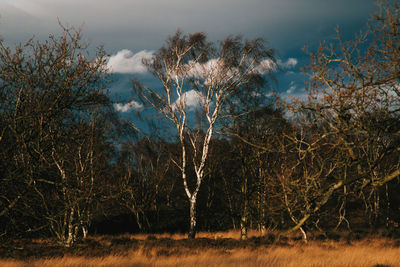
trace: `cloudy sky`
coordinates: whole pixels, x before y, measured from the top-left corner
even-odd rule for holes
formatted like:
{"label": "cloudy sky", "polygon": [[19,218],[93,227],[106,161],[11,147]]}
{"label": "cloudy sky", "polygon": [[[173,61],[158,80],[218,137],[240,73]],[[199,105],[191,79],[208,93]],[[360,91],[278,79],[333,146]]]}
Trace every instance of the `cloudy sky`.
{"label": "cloudy sky", "polygon": [[43,37],[58,30],[57,17],[65,24],[77,26],[83,25],[85,36],[95,44],[103,43],[110,54],[126,48],[135,51],[157,49],[166,37],[175,32],[178,27],[186,32],[202,31],[208,33],[211,38],[217,40],[231,34],[241,34],[248,37],[262,37],[267,39],[274,47],[283,52],[289,49],[295,49],[307,43],[319,40],[321,36],[328,35],[337,24],[349,31],[353,31],[362,26],[369,15],[375,8],[373,0],[204,0],[200,1],[196,0],[0,0],[0,34],[7,40],[11,42],[17,42],[34,35]]}
{"label": "cloudy sky", "polygon": [[363,26],[376,7],[373,0],[33,0],[32,0],[0,0],[0,35],[9,46],[34,36],[38,39],[44,39],[51,33],[59,33],[58,19],[64,24],[83,28],[84,37],[89,40],[94,47],[102,43],[111,56],[110,63],[118,74],[113,90],[123,92],[130,84],[130,75],[139,74],[144,76],[145,70],[140,64],[141,58],[151,56],[152,51],[160,47],[165,39],[179,28],[185,32],[201,31],[207,33],[211,40],[218,41],[229,35],[240,34],[247,38],[261,37],[267,40],[271,46],[277,50],[281,61],[288,73],[280,76],[279,90],[283,92],[294,93],[301,89],[301,79],[304,79],[299,70],[300,65],[307,63],[307,59],[301,48],[307,45],[312,48],[325,38],[332,38],[335,26],[340,26],[346,38],[350,38]]}

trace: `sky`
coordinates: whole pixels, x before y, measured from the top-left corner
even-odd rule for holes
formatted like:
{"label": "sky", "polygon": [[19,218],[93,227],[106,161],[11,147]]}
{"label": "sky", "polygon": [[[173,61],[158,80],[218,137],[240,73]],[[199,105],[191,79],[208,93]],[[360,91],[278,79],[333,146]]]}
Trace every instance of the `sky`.
{"label": "sky", "polygon": [[[300,72],[300,67],[309,61],[302,49],[305,45],[312,49],[316,48],[321,40],[334,38],[336,25],[340,27],[345,39],[349,39],[362,28],[376,8],[373,0],[200,0],[51,0],[0,0],[0,35],[6,44],[11,45],[25,41],[34,35],[36,39],[44,39],[51,33],[56,34],[60,32],[58,21],[67,26],[82,27],[84,37],[94,47],[102,44],[110,56],[109,64],[115,75],[114,82],[111,86],[111,92],[123,99],[127,97],[133,75],[139,76],[142,80],[151,84],[155,81],[147,75],[145,69],[141,64],[141,57],[151,57],[153,52],[162,46],[166,38],[180,29],[186,33],[205,32],[211,41],[221,40],[230,35],[240,34],[245,38],[263,37],[277,51],[277,55],[285,72],[277,74],[278,80],[277,90],[284,94],[300,94],[303,87],[305,76]],[[119,106],[122,112],[140,108],[136,103],[130,102],[130,106]]]}

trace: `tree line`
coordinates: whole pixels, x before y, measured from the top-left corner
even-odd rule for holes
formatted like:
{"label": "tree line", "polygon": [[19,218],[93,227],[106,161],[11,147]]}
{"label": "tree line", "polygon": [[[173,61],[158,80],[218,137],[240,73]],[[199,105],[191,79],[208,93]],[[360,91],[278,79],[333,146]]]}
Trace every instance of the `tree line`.
{"label": "tree line", "polygon": [[[122,120],[115,111],[107,89],[111,76],[107,66],[107,55],[100,46],[92,57],[79,29],[62,27],[62,36],[51,36],[43,42],[32,40],[12,48],[0,43],[0,235],[3,240],[22,237],[53,236],[65,246],[71,246],[91,233],[187,231],[189,238],[195,238],[197,230],[209,231],[240,229],[242,239],[247,238],[247,229],[294,231],[300,231],[306,241],[310,231],[335,229],[352,231],[384,229],[389,235],[398,231],[400,202],[399,196],[400,156],[400,79],[399,1],[377,1],[379,10],[370,20],[367,29],[352,40],[343,40],[338,29],[336,39],[331,42],[324,41],[316,51],[307,51],[311,62],[303,69],[309,76],[302,97],[287,99],[267,94],[278,67],[274,52],[262,39],[246,40],[239,36],[229,37],[216,44],[208,41],[204,33],[184,34],[179,31],[172,35],[153,57],[142,62],[161,84],[161,88],[149,88],[134,79],[132,91],[136,101],[153,110],[157,121],[149,124],[155,133],[144,135],[135,122]],[[197,108],[189,107],[187,100],[188,94],[196,94]],[[167,122],[167,128],[155,131],[159,121]]]}

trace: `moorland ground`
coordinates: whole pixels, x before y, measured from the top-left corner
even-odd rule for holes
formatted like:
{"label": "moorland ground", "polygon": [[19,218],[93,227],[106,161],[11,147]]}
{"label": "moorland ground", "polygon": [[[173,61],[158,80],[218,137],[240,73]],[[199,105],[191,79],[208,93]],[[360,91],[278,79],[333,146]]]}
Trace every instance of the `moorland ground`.
{"label": "moorland ground", "polygon": [[135,235],[129,234],[114,236],[92,236],[70,248],[61,247],[54,239],[29,239],[15,240],[3,246],[0,251],[0,266],[39,266],[43,267],[58,266],[382,266],[400,266],[400,239],[395,237],[384,237],[376,235],[363,235],[346,233],[314,234],[308,242],[304,243],[298,235],[282,236],[277,233],[260,234],[256,232],[251,232],[247,241],[239,240],[239,233],[234,231],[229,232],[207,233],[199,233],[195,240],[187,240],[185,235],[179,234],[145,234]]}

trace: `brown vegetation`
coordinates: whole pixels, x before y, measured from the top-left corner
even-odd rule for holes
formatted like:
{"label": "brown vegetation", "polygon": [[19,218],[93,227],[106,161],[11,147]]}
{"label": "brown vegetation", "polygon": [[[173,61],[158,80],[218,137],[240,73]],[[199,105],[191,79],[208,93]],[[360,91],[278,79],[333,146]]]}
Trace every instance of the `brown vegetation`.
{"label": "brown vegetation", "polygon": [[299,236],[284,237],[278,238],[278,233],[270,233],[266,235],[261,235],[257,232],[249,232],[249,240],[240,240],[240,231],[229,231],[231,232],[205,233],[199,233],[196,240],[187,240],[185,235],[177,234],[101,236],[93,237],[73,248],[67,248],[57,245],[54,240],[24,240],[14,241],[12,248],[2,249],[0,266],[128,266],[400,266],[400,240],[381,238],[377,236],[364,237],[361,241],[357,235],[331,235],[337,239],[323,239],[323,235],[315,235],[315,239],[306,244],[302,242]]}

